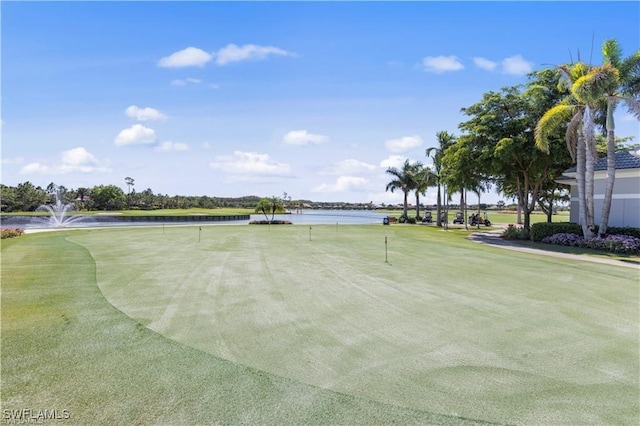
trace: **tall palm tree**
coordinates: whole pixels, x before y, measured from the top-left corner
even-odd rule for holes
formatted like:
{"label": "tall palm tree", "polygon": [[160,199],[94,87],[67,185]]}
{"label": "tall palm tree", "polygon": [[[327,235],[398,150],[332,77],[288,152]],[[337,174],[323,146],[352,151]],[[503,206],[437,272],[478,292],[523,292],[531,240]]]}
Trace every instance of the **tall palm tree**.
{"label": "tall palm tree", "polygon": [[447,147],[455,143],[455,136],[445,131],[436,132],[436,136],[438,140],[438,147],[431,147],[426,150],[425,155],[432,158],[434,168],[432,172],[435,176],[437,188],[437,206],[436,210],[437,218],[437,226],[441,227],[442,223],[441,219],[442,209],[441,186],[442,186],[442,168],[443,170],[442,158]]}
{"label": "tall palm tree", "polygon": [[389,167],[386,172],[394,177],[393,180],[388,183],[386,187],[386,191],[390,191],[393,193],[396,189],[400,189],[404,193],[403,215],[406,219],[408,216],[408,193],[415,188],[415,167],[407,158],[400,169],[393,167]]}
{"label": "tall palm tree", "polygon": [[604,61],[603,65],[591,68],[588,73],[574,82],[572,89],[578,99],[586,103],[602,103],[606,114],[607,154],[607,180],[599,230],[599,235],[604,235],[607,228],[611,205],[616,170],[615,157],[616,146],[615,139],[615,127],[613,115],[616,107],[620,100],[624,100],[630,112],[640,118],[640,89],[638,82],[640,78],[640,49],[626,59],[622,59],[622,50],[616,39],[610,39],[603,42],[602,50]]}
{"label": "tall palm tree", "polygon": [[596,158],[594,126],[591,111],[593,106],[576,96],[573,84],[589,72],[590,67],[581,62],[570,65],[565,65],[557,67],[562,76],[568,92],[567,96],[544,114],[537,124],[535,131],[535,142],[537,147],[548,153],[550,138],[560,126],[567,126],[565,138],[569,152],[576,163],[576,180],[578,192],[579,214],[579,221],[586,239],[593,236],[594,224],[593,206],[594,166]]}
{"label": "tall palm tree", "polygon": [[416,198],[416,219],[418,220],[421,218],[420,213],[420,195],[425,195],[428,188],[435,185],[436,179],[435,175],[432,170],[428,167],[418,162],[417,162],[412,165],[415,167],[415,177],[414,190]]}
{"label": "tall palm tree", "polygon": [[129,177],[125,177],[125,184],[126,184],[128,188],[127,199],[127,203],[128,207],[130,207],[131,201],[131,187],[135,185],[135,181],[133,178]]}

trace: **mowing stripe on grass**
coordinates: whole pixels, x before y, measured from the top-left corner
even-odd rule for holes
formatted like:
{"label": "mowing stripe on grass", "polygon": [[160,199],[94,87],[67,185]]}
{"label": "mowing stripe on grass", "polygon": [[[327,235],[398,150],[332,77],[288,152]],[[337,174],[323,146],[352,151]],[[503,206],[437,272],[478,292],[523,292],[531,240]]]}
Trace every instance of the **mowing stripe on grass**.
{"label": "mowing stripe on grass", "polygon": [[[189,226],[162,231],[151,229],[102,230],[72,236],[72,240],[88,248],[96,260],[97,283],[106,298],[123,312],[166,337],[236,363],[318,387],[383,403],[429,412],[507,423],[635,423],[638,419],[639,364],[638,301],[637,270],[540,256],[483,246],[430,227],[341,226],[337,233],[334,226],[315,226],[311,242],[305,226],[271,227],[203,227],[201,242]],[[384,241],[387,236],[389,263],[385,262]]]}
{"label": "mowing stripe on grass", "polygon": [[[145,233],[122,234],[118,231],[74,231],[27,235],[2,244],[1,380],[3,419],[7,420],[22,410],[31,410],[28,415],[36,415],[41,410],[71,415],[65,424],[351,424],[473,424],[478,422],[397,407],[322,389],[233,363],[165,338],[118,311],[104,299],[96,285],[96,275],[120,274],[122,269],[136,264],[130,260],[140,254],[118,243],[127,234],[133,247],[151,236]],[[121,253],[111,254],[109,267],[99,257],[97,270],[91,253],[80,245],[70,242],[69,235],[74,239],[106,245]],[[191,263],[181,265],[187,275]],[[154,266],[148,258],[143,265]]]}

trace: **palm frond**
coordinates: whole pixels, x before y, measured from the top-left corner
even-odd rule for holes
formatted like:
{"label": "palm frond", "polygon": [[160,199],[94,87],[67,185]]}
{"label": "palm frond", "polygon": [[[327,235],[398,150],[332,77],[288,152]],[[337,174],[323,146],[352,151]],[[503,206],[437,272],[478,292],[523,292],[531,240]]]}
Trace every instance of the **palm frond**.
{"label": "palm frond", "polygon": [[599,96],[609,94],[615,93],[618,87],[620,80],[620,74],[617,68],[610,64],[606,63],[599,67],[595,67],[590,73],[593,77],[592,82],[592,88]]}
{"label": "palm frond", "polygon": [[536,147],[544,152],[549,153],[549,137],[559,128],[568,122],[571,118],[575,106],[559,104],[555,106],[547,111],[538,122],[534,132],[534,136]]}
{"label": "palm frond", "polygon": [[628,96],[630,97],[622,97],[622,98],[626,105],[628,110],[636,119],[640,120],[640,94],[639,94],[634,97]]}
{"label": "palm frond", "polygon": [[620,83],[621,87],[620,90],[622,94],[640,94],[640,49],[623,61],[618,68],[620,73]]}
{"label": "palm frond", "polygon": [[617,40],[615,39],[609,39],[604,41],[602,48],[602,52],[604,59],[605,63],[611,64],[615,67],[618,67],[621,61],[622,55],[622,50]]}
{"label": "palm frond", "polygon": [[579,137],[580,127],[582,120],[583,113],[582,108],[576,108],[575,112],[572,117],[567,127],[565,137],[567,149],[569,151],[572,161],[576,162],[577,145]]}

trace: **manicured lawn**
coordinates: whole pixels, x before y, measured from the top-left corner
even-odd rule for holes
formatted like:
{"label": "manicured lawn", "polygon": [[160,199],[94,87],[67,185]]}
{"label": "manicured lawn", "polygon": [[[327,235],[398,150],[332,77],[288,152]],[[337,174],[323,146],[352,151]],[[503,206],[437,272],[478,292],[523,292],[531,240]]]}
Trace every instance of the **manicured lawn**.
{"label": "manicured lawn", "polygon": [[267,423],[455,424],[469,421],[538,424],[636,424],[639,419],[639,283],[636,269],[550,258],[479,245],[454,232],[418,226],[291,226],[203,226],[199,237],[198,226],[70,231],[27,235],[2,244],[2,409],[68,409],[77,423]]}

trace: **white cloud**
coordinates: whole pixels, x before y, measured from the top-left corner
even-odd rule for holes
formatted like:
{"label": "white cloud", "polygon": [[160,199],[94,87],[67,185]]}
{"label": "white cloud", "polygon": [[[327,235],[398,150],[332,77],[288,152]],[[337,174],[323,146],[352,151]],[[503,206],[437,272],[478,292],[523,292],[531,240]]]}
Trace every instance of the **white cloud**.
{"label": "white cloud", "polygon": [[317,134],[312,134],[305,130],[292,130],[284,135],[283,142],[288,145],[292,145],[301,146],[305,145],[322,143],[328,139],[326,136]]}
{"label": "white cloud", "polygon": [[167,118],[166,115],[155,109],[150,107],[140,108],[137,106],[133,105],[128,107],[125,111],[126,115],[139,121],[152,121],[163,120]]}
{"label": "white cloud", "polygon": [[312,189],[313,192],[344,192],[361,189],[367,185],[368,180],[362,177],[348,176],[339,176],[334,184],[323,184],[319,185]]}
{"label": "white cloud", "polygon": [[456,71],[460,70],[464,68],[463,64],[460,62],[456,56],[438,56],[436,57],[425,57],[422,62],[424,70],[437,73]]}
{"label": "white cloud", "polygon": [[380,166],[381,167],[386,169],[392,167],[400,168],[403,164],[407,158],[403,156],[397,155],[392,155],[387,158],[381,161]]}
{"label": "white cloud", "polygon": [[475,64],[478,68],[484,69],[490,71],[494,70],[497,66],[497,63],[494,62],[482,57],[474,57],[473,60]]}
{"label": "white cloud", "polygon": [[503,72],[507,74],[520,75],[524,75],[529,73],[533,71],[533,64],[527,61],[520,55],[516,55],[504,59],[502,62],[502,66]]}
{"label": "white cloud", "polygon": [[52,166],[37,162],[33,162],[26,165],[20,170],[20,174],[64,174],[74,172],[90,173],[97,172],[107,172],[111,170],[108,167],[101,165],[92,154],[83,147],[76,147],[61,153],[61,163]]}
{"label": "white cloud", "polygon": [[129,128],[122,130],[115,139],[114,141],[117,146],[136,145],[148,145],[156,142],[156,138],[155,131],[152,129],[139,124],[135,124]]}
{"label": "white cloud", "polygon": [[183,79],[177,79],[172,81],[170,85],[177,86],[185,86],[188,84],[198,84],[202,82],[202,80],[201,79],[193,78],[187,78]]}
{"label": "white cloud", "polygon": [[157,151],[166,152],[189,151],[189,147],[186,143],[178,142],[165,141],[160,144],[156,148]]}
{"label": "white cloud", "polygon": [[50,167],[42,164],[38,162],[34,162],[26,165],[21,168],[20,173],[23,174],[42,174],[49,173],[50,171]]}
{"label": "white cloud", "polygon": [[412,136],[407,136],[399,138],[389,140],[385,141],[385,145],[388,150],[392,152],[403,152],[408,150],[414,148],[421,146],[423,142],[420,136],[416,135]]}
{"label": "white cloud", "polygon": [[23,162],[25,158],[21,157],[14,157],[12,158],[2,158],[1,160],[1,164],[9,165],[12,164],[19,164]]}
{"label": "white cloud", "polygon": [[203,67],[203,66],[212,59],[212,55],[198,48],[192,47],[187,48],[174,53],[166,57],[161,58],[158,63],[158,66],[169,68],[177,68],[193,66]]}
{"label": "white cloud", "polygon": [[206,87],[213,89],[218,89],[222,86],[216,83],[207,83],[200,79],[194,78],[187,78],[183,79],[176,79],[169,83],[173,86],[182,87],[189,85],[206,84]]}
{"label": "white cloud", "polygon": [[271,46],[260,46],[252,44],[248,44],[241,46],[233,44],[228,44],[227,46],[218,50],[215,54],[217,65],[225,65],[234,62],[249,60],[259,60],[266,59],[269,55],[286,56],[296,56],[294,52],[289,52],[280,48]]}
{"label": "white cloud", "polygon": [[376,166],[358,160],[352,159],[348,159],[337,162],[333,165],[328,167],[319,174],[344,175],[350,175],[358,173],[364,173],[373,171],[377,169]]}
{"label": "white cloud", "polygon": [[76,147],[62,153],[62,160],[63,164],[68,165],[73,167],[91,164],[95,164],[96,162],[95,157],[83,147]]}
{"label": "white cloud", "polygon": [[231,155],[216,156],[214,160],[209,164],[212,169],[220,170],[231,175],[257,176],[285,176],[289,174],[290,170],[290,165],[286,163],[282,163],[272,160],[268,154],[264,154],[253,152],[245,152],[237,150]]}

